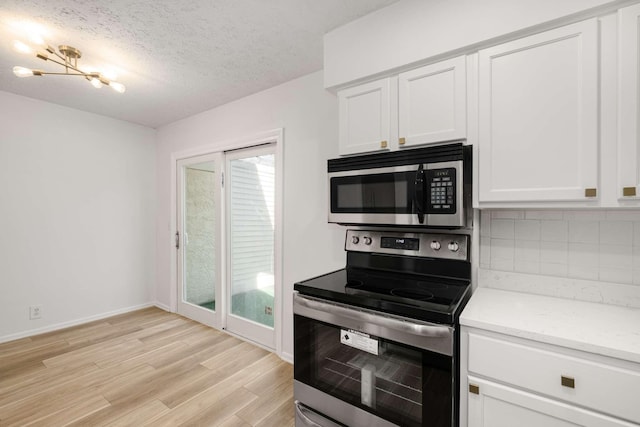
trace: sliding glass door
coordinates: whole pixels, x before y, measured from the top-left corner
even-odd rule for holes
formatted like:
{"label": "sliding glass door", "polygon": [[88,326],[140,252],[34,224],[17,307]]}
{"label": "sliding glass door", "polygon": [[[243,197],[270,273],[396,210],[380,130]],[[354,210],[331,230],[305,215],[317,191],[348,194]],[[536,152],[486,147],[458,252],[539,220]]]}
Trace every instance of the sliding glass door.
{"label": "sliding glass door", "polygon": [[178,160],[177,167],[178,278],[178,313],[207,325],[228,331],[269,348],[275,349],[275,328],[276,310],[279,306],[276,279],[276,164],[275,145],[267,144],[262,146]]}
{"label": "sliding glass door", "polygon": [[275,155],[273,146],[266,146],[257,148],[234,151],[226,155],[227,244],[228,261],[227,266],[228,299],[229,309],[226,321],[228,330],[271,348],[275,347],[274,317],[275,313],[275,193],[276,174]]}
{"label": "sliding glass door", "polygon": [[207,325],[220,328],[222,317],[219,303],[222,292],[222,261],[221,252],[222,208],[221,173],[222,155],[218,153],[178,161],[178,189],[177,193],[178,205],[177,217],[178,221],[178,282],[179,288],[178,313]]}

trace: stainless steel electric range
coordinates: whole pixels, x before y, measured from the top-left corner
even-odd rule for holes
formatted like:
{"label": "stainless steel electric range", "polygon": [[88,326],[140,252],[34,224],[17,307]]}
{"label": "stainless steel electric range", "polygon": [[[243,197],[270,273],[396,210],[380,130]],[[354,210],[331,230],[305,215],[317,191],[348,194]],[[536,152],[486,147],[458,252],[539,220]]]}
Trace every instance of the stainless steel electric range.
{"label": "stainless steel electric range", "polygon": [[296,400],[296,426],[412,426],[449,427],[458,425],[458,392],[459,316],[471,293],[470,279],[469,238],[467,234],[365,230],[346,230],[347,263],[344,269],[294,284],[294,396]]}

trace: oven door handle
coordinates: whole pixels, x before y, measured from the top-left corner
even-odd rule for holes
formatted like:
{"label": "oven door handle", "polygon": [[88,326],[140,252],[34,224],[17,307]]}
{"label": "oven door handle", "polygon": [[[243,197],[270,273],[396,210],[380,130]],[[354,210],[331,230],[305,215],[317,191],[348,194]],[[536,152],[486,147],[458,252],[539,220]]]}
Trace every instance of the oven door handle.
{"label": "oven door handle", "polygon": [[384,327],[414,335],[428,337],[446,337],[452,334],[450,326],[423,324],[415,323],[408,321],[391,318],[353,309],[309,299],[297,294],[294,297],[294,302],[299,304],[309,309],[325,312],[359,321],[367,322]]}

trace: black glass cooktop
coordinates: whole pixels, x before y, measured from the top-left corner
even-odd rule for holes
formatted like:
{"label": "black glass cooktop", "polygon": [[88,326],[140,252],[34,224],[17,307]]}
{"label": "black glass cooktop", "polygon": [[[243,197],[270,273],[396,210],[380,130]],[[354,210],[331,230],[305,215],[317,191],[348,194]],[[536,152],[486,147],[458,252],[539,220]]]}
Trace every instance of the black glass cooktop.
{"label": "black glass cooktop", "polygon": [[349,267],[322,276],[296,283],[293,288],[302,294],[406,317],[439,323],[455,324],[463,307],[470,295],[469,280],[433,277],[422,275]]}

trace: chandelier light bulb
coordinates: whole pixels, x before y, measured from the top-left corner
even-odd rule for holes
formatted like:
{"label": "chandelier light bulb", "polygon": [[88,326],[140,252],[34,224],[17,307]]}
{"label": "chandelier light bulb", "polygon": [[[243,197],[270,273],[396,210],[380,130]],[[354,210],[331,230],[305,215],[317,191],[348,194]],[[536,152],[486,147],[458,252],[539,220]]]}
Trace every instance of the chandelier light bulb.
{"label": "chandelier light bulb", "polygon": [[47,47],[47,46],[44,40],[41,36],[41,35],[36,33],[32,33],[30,36],[30,40],[35,44],[41,47]]}
{"label": "chandelier light bulb", "polygon": [[16,51],[25,54],[33,54],[34,50],[26,44],[18,40],[13,41],[13,46]]}
{"label": "chandelier light bulb", "polygon": [[112,89],[119,93],[124,93],[126,89],[124,85],[118,82],[110,82],[109,85]]}
{"label": "chandelier light bulb", "polygon": [[100,89],[103,85],[99,78],[91,78],[90,81],[93,86],[98,89]]}
{"label": "chandelier light bulb", "polygon": [[21,78],[33,76],[34,74],[33,70],[23,67],[19,66],[15,66],[14,68],[13,66],[13,71],[16,76]]}

